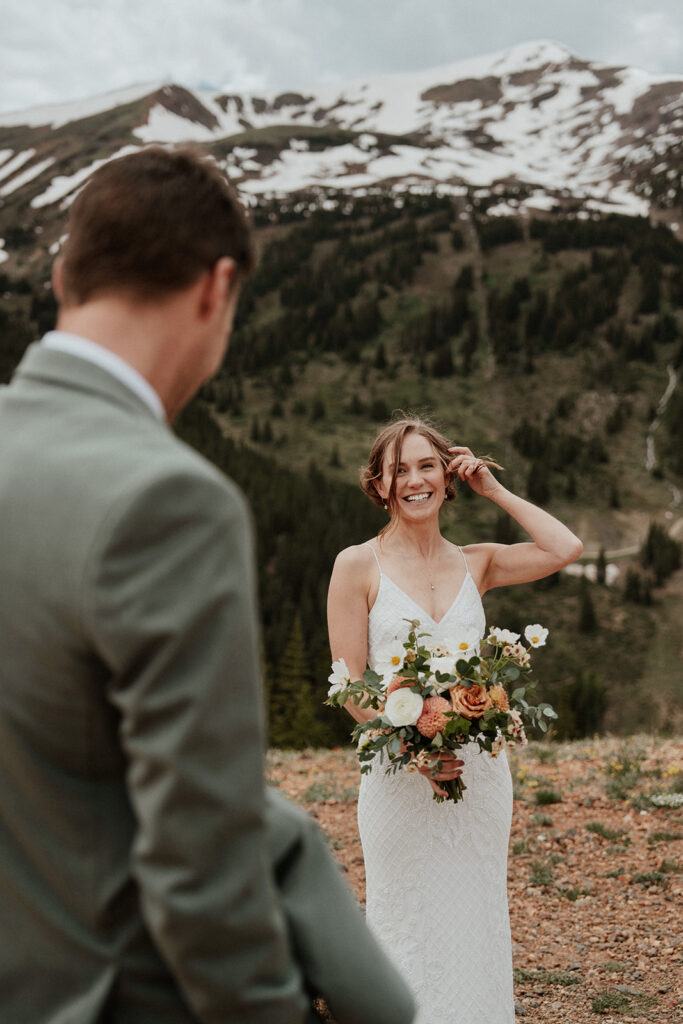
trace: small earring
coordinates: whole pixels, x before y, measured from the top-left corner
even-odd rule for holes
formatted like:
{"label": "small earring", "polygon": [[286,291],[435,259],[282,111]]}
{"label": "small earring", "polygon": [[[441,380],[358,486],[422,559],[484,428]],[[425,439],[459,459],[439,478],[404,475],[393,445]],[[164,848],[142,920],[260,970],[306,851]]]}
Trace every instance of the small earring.
{"label": "small earring", "polygon": [[383,507],[384,511],[387,511],[388,509],[388,505],[385,500],[384,504],[383,502]]}

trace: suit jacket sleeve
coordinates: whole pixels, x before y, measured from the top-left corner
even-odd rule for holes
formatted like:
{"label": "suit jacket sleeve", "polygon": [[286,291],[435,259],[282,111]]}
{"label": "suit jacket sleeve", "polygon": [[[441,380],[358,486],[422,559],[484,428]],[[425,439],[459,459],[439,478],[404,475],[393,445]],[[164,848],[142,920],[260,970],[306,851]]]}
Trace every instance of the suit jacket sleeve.
{"label": "suit jacket sleeve", "polygon": [[121,714],[120,733],[127,764],[127,785],[138,825],[131,856],[147,926],[198,1020],[207,1024],[300,1024],[309,1014],[298,969],[293,963],[267,857],[264,817],[263,749],[264,738],[251,530],[245,503],[236,488],[204,469],[167,475],[122,497],[109,515],[92,550],[83,613],[91,638],[110,673],[109,697]]}
{"label": "suit jacket sleeve", "polygon": [[334,1016],[335,1024],[409,1024],[414,1018],[414,1003],[407,985],[389,961],[370,932],[357,903],[328,849],[320,831],[303,810],[294,806],[273,790],[268,790],[267,813],[270,855],[297,959],[313,994],[324,998]]}

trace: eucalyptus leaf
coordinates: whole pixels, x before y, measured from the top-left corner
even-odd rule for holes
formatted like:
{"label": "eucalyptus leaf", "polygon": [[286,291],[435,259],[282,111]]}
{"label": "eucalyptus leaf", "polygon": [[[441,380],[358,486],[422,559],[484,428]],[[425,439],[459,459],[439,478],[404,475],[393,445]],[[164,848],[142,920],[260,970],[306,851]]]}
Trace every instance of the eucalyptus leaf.
{"label": "eucalyptus leaf", "polygon": [[383,680],[383,676],[378,674],[374,670],[367,668],[363,674],[363,681],[370,686],[379,686]]}

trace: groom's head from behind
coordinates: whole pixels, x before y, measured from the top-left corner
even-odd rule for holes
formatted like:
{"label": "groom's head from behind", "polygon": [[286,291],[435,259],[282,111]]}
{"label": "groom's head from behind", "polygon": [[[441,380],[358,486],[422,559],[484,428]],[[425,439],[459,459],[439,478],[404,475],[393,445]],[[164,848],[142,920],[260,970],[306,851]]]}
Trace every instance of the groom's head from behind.
{"label": "groom's head from behind", "polygon": [[[216,163],[192,150],[151,147],[111,161],[97,170],[73,203],[69,217],[67,241],[55,266],[53,281],[60,308],[58,327],[85,336],[122,356],[143,373],[160,392],[172,415],[220,365],[232,325],[240,285],[254,266],[252,235],[244,210]],[[176,382],[156,369],[162,354],[176,366]]]}

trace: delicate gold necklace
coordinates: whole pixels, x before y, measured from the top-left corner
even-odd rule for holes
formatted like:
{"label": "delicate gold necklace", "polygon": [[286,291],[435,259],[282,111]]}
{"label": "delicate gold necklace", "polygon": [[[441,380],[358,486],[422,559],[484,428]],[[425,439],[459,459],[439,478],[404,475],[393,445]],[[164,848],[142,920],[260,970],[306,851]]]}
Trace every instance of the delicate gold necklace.
{"label": "delicate gold necklace", "polygon": [[431,580],[432,573],[431,573],[429,560],[419,552],[417,554],[423,562],[426,568],[426,578],[429,585],[431,591],[436,591],[437,587]]}
{"label": "delicate gold necklace", "polygon": [[432,575],[429,561],[423,556],[421,556],[425,562],[426,570],[426,575],[427,581],[430,587],[431,591],[435,591],[437,589],[436,585],[432,582],[430,578]]}

